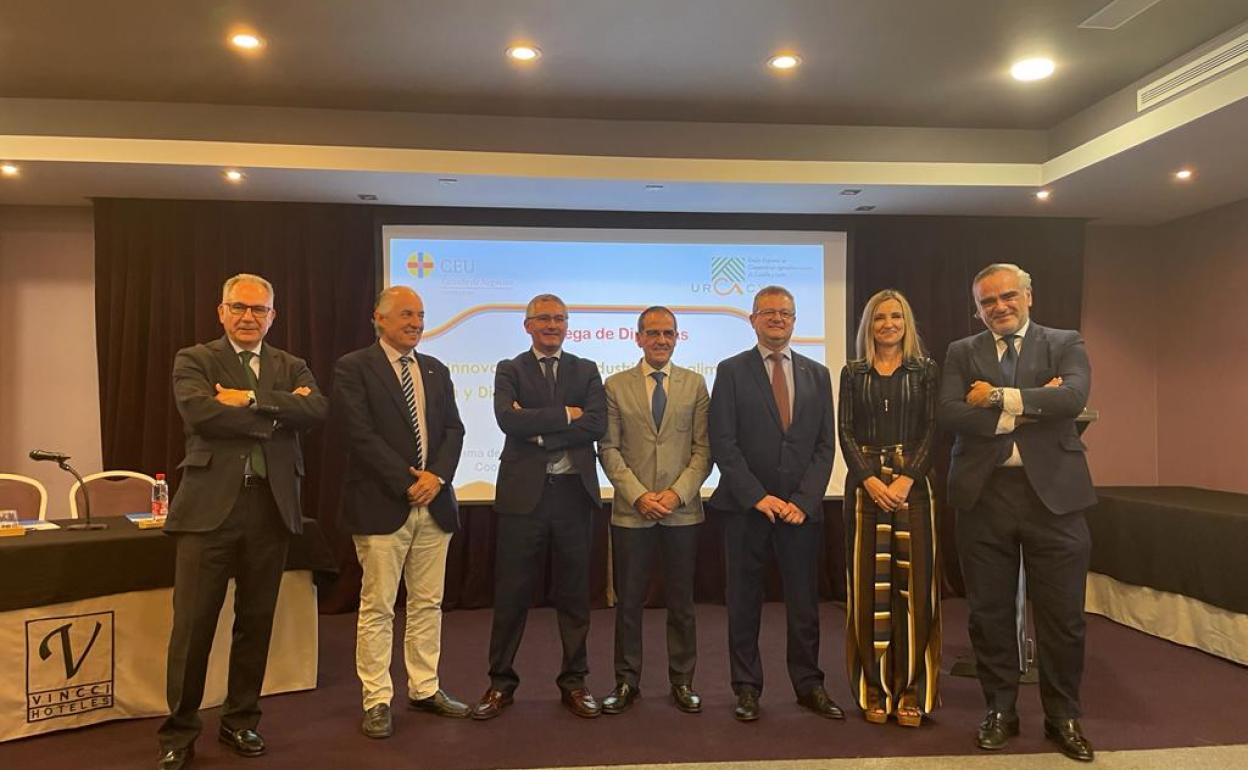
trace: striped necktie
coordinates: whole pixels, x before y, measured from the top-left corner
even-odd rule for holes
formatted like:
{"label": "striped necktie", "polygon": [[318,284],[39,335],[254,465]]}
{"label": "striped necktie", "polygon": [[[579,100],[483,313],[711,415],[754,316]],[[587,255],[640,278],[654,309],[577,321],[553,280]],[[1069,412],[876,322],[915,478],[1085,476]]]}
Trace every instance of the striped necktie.
{"label": "striped necktie", "polygon": [[416,450],[414,468],[423,469],[423,449],[419,424],[416,398],[413,380],[409,368],[413,360],[411,356],[403,355],[399,360],[401,367],[401,386],[408,409],[410,419],[415,439]]}

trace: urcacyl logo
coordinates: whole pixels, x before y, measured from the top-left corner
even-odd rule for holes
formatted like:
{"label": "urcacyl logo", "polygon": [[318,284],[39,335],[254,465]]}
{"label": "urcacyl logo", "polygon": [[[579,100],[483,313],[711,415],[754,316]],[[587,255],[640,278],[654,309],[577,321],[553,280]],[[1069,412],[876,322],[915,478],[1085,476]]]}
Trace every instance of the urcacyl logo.
{"label": "urcacyl logo", "polygon": [[81,615],[35,619],[26,622],[26,664],[27,722],[34,722],[114,707],[114,612],[108,611]]}

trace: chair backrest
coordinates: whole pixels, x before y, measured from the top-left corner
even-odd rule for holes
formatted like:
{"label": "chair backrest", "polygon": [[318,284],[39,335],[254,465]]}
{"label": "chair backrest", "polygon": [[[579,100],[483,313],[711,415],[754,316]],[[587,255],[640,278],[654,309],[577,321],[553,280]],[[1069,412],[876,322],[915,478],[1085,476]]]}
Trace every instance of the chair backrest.
{"label": "chair backrest", "polygon": [[[83,480],[89,489],[92,516],[117,516],[135,512],[150,511],[152,487],[155,483],[155,479],[143,473],[123,470],[111,470],[87,475]],[[69,507],[72,518],[77,519],[84,507],[84,497],[76,480],[69,491]]]}
{"label": "chair backrest", "polygon": [[47,491],[40,481],[23,475],[0,473],[0,509],[6,510],[13,509],[18,511],[18,518],[24,520],[37,518],[41,520],[46,517]]}

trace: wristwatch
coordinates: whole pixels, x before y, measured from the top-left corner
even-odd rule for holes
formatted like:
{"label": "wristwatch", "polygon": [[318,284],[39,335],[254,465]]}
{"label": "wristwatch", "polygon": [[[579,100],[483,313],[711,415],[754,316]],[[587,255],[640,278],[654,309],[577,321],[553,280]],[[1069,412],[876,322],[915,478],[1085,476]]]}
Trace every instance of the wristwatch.
{"label": "wristwatch", "polygon": [[992,389],[988,397],[988,403],[991,407],[1000,408],[1003,404],[1004,392],[1003,388],[998,387]]}
{"label": "wristwatch", "polygon": [[247,390],[248,404],[250,406],[256,404],[256,395],[254,390]]}

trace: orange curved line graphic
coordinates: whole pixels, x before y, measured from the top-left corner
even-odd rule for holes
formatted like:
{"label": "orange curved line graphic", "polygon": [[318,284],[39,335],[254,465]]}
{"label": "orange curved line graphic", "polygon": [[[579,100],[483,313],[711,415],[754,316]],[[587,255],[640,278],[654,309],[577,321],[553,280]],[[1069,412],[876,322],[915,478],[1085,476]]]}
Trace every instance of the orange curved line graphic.
{"label": "orange curved line graphic", "polygon": [[[491,313],[524,313],[528,304],[514,303],[489,303],[466,308],[458,312],[445,322],[424,332],[423,340],[435,339],[447,333],[473,316]],[[668,305],[669,310],[678,315],[721,315],[740,319],[748,324],[750,314],[742,309],[729,306],[685,305]],[[569,314],[578,313],[602,314],[607,313],[639,313],[650,305],[617,305],[584,304],[567,306]],[[791,344],[822,344],[825,340],[821,337],[794,337]]]}

